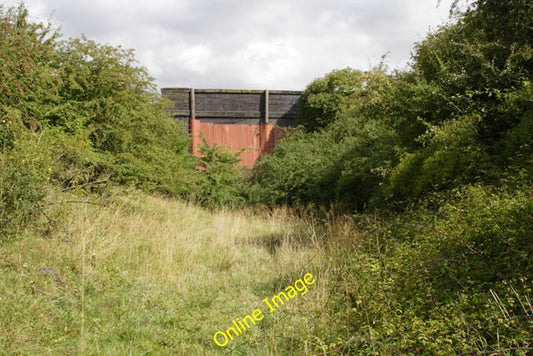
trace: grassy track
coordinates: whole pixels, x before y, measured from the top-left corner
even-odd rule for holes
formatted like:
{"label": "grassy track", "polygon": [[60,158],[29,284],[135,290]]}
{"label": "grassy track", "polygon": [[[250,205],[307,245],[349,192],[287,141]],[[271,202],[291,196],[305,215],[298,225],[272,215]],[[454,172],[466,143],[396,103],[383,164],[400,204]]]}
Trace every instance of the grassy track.
{"label": "grassy track", "polygon": [[[212,212],[184,202],[153,197],[135,192],[117,199],[108,207],[85,204],[62,205],[62,220],[46,238],[31,232],[22,238],[3,242],[1,246],[0,267],[0,351],[9,354],[207,354],[284,354],[305,349],[307,330],[312,327],[312,318],[325,302],[327,275],[324,268],[324,255],[312,224],[296,218],[284,209],[259,214],[248,211],[222,211]],[[214,332],[229,328],[233,319],[250,314],[256,307],[265,312],[265,318],[222,348],[213,342]],[[317,281],[304,296],[298,295],[270,314],[261,300],[279,293],[307,273],[312,273]]]}

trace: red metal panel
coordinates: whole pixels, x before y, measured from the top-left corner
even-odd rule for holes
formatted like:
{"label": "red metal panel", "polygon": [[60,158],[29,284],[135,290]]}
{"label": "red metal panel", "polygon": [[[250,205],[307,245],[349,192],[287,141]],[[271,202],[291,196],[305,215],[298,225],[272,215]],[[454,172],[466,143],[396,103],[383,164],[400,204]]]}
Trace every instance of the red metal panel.
{"label": "red metal panel", "polygon": [[202,122],[198,120],[191,120],[192,152],[196,155],[200,155],[198,145],[202,144],[201,135],[203,135],[209,145],[215,144],[226,147],[234,151],[238,151],[246,147],[246,149],[240,156],[242,160],[239,165],[251,168],[263,153],[271,153],[275,145],[281,138],[284,132],[282,128],[274,127],[270,124],[252,125],[248,124],[238,125],[218,124]]}

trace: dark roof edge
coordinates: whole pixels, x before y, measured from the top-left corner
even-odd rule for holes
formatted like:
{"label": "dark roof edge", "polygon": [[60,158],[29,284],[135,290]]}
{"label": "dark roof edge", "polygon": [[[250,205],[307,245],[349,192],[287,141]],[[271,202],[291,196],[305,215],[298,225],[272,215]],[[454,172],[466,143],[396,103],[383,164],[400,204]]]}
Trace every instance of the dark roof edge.
{"label": "dark roof edge", "polygon": [[[266,90],[251,90],[229,89],[198,89],[194,88],[195,93],[207,93],[230,94],[264,94]],[[190,92],[192,88],[162,88],[161,91],[162,94],[169,93],[177,93]],[[269,90],[269,94],[279,94],[294,95],[298,95],[302,94],[302,91],[288,90]]]}

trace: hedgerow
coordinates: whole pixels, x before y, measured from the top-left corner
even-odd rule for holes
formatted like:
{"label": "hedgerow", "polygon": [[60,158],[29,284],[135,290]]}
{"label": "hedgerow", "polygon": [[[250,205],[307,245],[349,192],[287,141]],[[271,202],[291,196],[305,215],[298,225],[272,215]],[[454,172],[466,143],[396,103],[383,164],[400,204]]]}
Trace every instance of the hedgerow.
{"label": "hedgerow", "polygon": [[[312,97],[335,97],[333,101],[314,101],[313,111],[304,110],[303,128],[280,142],[271,156],[264,156],[256,167],[253,192],[258,200],[278,204],[332,206],[341,214],[334,226],[348,216],[354,225],[329,236],[333,275],[329,300],[318,318],[312,336],[305,340],[322,354],[529,354],[533,348],[533,307],[531,303],[533,256],[533,198],[530,188],[532,184],[533,100],[533,7],[531,2],[516,0],[473,0],[464,12],[416,45],[409,70],[390,72],[382,65],[360,75],[355,83],[350,81],[350,72],[336,71],[312,83],[303,94],[305,108]],[[340,75],[345,76],[338,86],[317,85]]]}
{"label": "hedgerow", "polygon": [[2,165],[1,181],[0,228],[12,230],[13,226],[21,227],[37,212],[49,186],[70,189],[79,186],[92,187],[94,182],[133,185],[152,192],[156,191],[177,196],[189,194],[195,187],[194,159],[188,152],[188,137],[181,127],[166,114],[166,101],[157,93],[148,72],[136,62],[133,51],[100,44],[85,38],[63,39],[60,33],[49,25],[29,21],[27,11],[22,3],[18,8],[0,9],[0,113],[0,161]]}

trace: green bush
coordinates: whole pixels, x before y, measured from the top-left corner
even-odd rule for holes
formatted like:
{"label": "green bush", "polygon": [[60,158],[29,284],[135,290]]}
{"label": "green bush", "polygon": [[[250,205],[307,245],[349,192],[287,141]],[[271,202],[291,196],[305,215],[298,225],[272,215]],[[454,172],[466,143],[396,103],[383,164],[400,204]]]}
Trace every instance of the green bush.
{"label": "green bush", "polygon": [[45,139],[50,139],[49,146],[58,157],[58,164],[51,173],[54,181],[65,188],[88,184],[92,181],[107,179],[120,184],[132,184],[149,191],[159,191],[174,195],[188,194],[194,168],[193,158],[187,152],[188,140],[182,128],[166,114],[167,103],[155,90],[152,79],[144,68],[137,64],[132,50],[98,44],[85,38],[62,40],[59,34],[47,25],[30,23],[26,9],[21,5],[16,9],[1,10],[0,26],[3,34],[0,39],[0,63],[3,69],[0,75],[0,143],[5,150],[13,149],[12,144],[17,138],[16,132],[20,128],[29,132],[46,132]]}
{"label": "green bush", "polygon": [[378,117],[373,117],[369,112],[377,113],[380,109],[370,106],[385,95],[378,84],[390,85],[389,78],[381,70],[377,69],[358,78],[359,85],[364,82],[365,89],[358,89],[358,94],[350,98],[344,98],[344,108],[336,113],[336,121],[332,122],[325,129],[309,133],[302,130],[297,130],[282,140],[275,148],[272,154],[263,156],[256,166],[253,193],[254,199],[267,203],[312,204],[327,206],[334,203],[341,209],[361,210],[370,205],[380,205],[385,198],[380,189],[388,172],[398,160],[401,149],[399,145],[399,138],[393,127],[388,126],[381,113]]}
{"label": "green bush", "polygon": [[0,68],[0,122],[0,146],[4,148],[9,147],[15,138],[14,133],[20,126],[32,132],[42,125],[41,119],[48,111],[53,110],[58,98],[58,88],[62,82],[58,68],[51,64],[56,60],[55,42],[58,34],[48,26],[41,24],[35,24],[28,21],[28,13],[22,4],[17,8],[5,9],[0,3]]}
{"label": "green bush", "polygon": [[466,353],[526,354],[531,346],[531,335],[533,331],[533,316],[531,279],[533,250],[530,238],[533,232],[533,201],[529,188],[531,182],[513,182],[505,188],[482,186],[467,186],[451,194],[440,194],[431,198],[440,200],[441,209],[436,213],[433,208],[415,207],[388,217],[367,214],[354,216],[361,233],[342,237],[332,236],[332,280],[329,306],[321,317],[315,333],[317,351],[340,350],[344,353],[371,354],[435,354],[444,355]]}
{"label": "green bush", "polygon": [[335,153],[336,143],[331,140],[330,136],[320,132],[307,134],[301,130],[297,130],[288,135],[276,146],[272,155],[264,155],[256,165],[255,170],[254,184],[251,193],[251,200],[272,204],[305,204],[313,202],[325,204],[333,198],[335,192],[332,180],[335,172]]}
{"label": "green bush", "polygon": [[52,170],[52,159],[40,139],[42,136],[25,132],[19,132],[16,139],[12,141],[13,149],[0,152],[0,237],[10,237],[16,235],[35,217],[46,194],[46,187],[49,180],[49,175]]}
{"label": "green bush", "polygon": [[199,146],[201,155],[197,160],[197,169],[195,182],[191,197],[205,205],[210,206],[230,206],[244,204],[246,183],[245,182],[246,177],[245,168],[237,165],[241,160],[239,156],[242,151],[238,151],[234,152],[225,147],[215,144],[211,147],[203,137],[203,144]]}
{"label": "green bush", "polygon": [[497,184],[510,171],[531,173],[531,150],[533,106],[531,81],[533,72],[533,43],[531,39],[506,32],[496,37],[494,29],[509,30],[519,28],[525,33],[529,33],[533,15],[531,6],[526,2],[515,0],[500,1],[474,1],[468,11],[457,18],[457,22],[443,26],[416,45],[411,71],[387,73],[383,65],[365,73],[348,69],[332,72],[310,84],[301,97],[302,124],[310,134],[298,134],[280,143],[271,156],[263,158],[258,166],[254,194],[259,200],[272,203],[314,203],[327,206],[334,204],[350,209],[361,210],[370,207],[382,207],[386,201],[403,207],[432,194],[475,183]]}
{"label": "green bush", "polygon": [[424,143],[424,147],[412,153],[406,153],[395,168],[391,172],[388,182],[388,188],[395,200],[415,199],[426,196],[432,192],[441,191],[481,180],[481,176],[487,176],[493,166],[490,161],[490,157],[485,151],[483,146],[476,139],[476,124],[479,119],[475,117],[451,120],[441,125],[432,126],[421,139]]}
{"label": "green bush", "polygon": [[442,212],[447,219],[436,226],[438,230],[448,231],[450,236],[456,236],[455,240],[449,240],[439,248],[442,254],[455,255],[457,259],[463,259],[468,262],[469,268],[465,267],[467,263],[456,266],[458,282],[469,283],[465,275],[473,279],[477,286],[481,286],[483,281],[489,282],[499,280],[505,280],[530,275],[533,271],[533,245],[530,240],[533,229],[533,201],[528,186],[518,187],[509,192],[487,187],[467,187],[456,194],[460,197],[457,203],[443,205]]}
{"label": "green bush", "polygon": [[82,38],[62,42],[59,48],[65,85],[61,89],[61,97],[65,104],[66,111],[59,111],[47,117],[48,122],[76,132],[85,131],[95,152],[98,152],[112,179],[121,184],[131,184],[149,191],[159,191],[174,195],[188,194],[193,168],[192,160],[187,153],[188,140],[181,126],[170,118],[165,111],[167,102],[155,92],[152,81],[145,68],[137,66],[133,51],[99,44],[89,40]]}
{"label": "green bush", "polygon": [[78,39],[61,39],[61,35],[49,25],[29,21],[28,12],[22,4],[17,8],[4,9],[0,4],[0,127],[1,184],[0,229],[4,232],[13,235],[20,231],[38,212],[49,187],[54,186],[63,189],[97,189],[103,182],[134,185],[148,191],[156,191],[177,196],[192,194],[196,176],[193,157],[188,153],[188,138],[182,127],[170,118],[166,111],[167,103],[156,91],[152,79],[144,68],[137,64],[132,50],[98,44],[83,37]]}
{"label": "green bush", "polygon": [[338,113],[343,109],[344,103],[347,97],[357,95],[357,92],[361,90],[363,83],[362,79],[363,75],[361,71],[348,68],[340,70],[334,70],[321,78],[318,78],[308,85],[302,94],[299,103],[299,109],[298,122],[309,132],[315,131],[325,127],[334,122]]}

